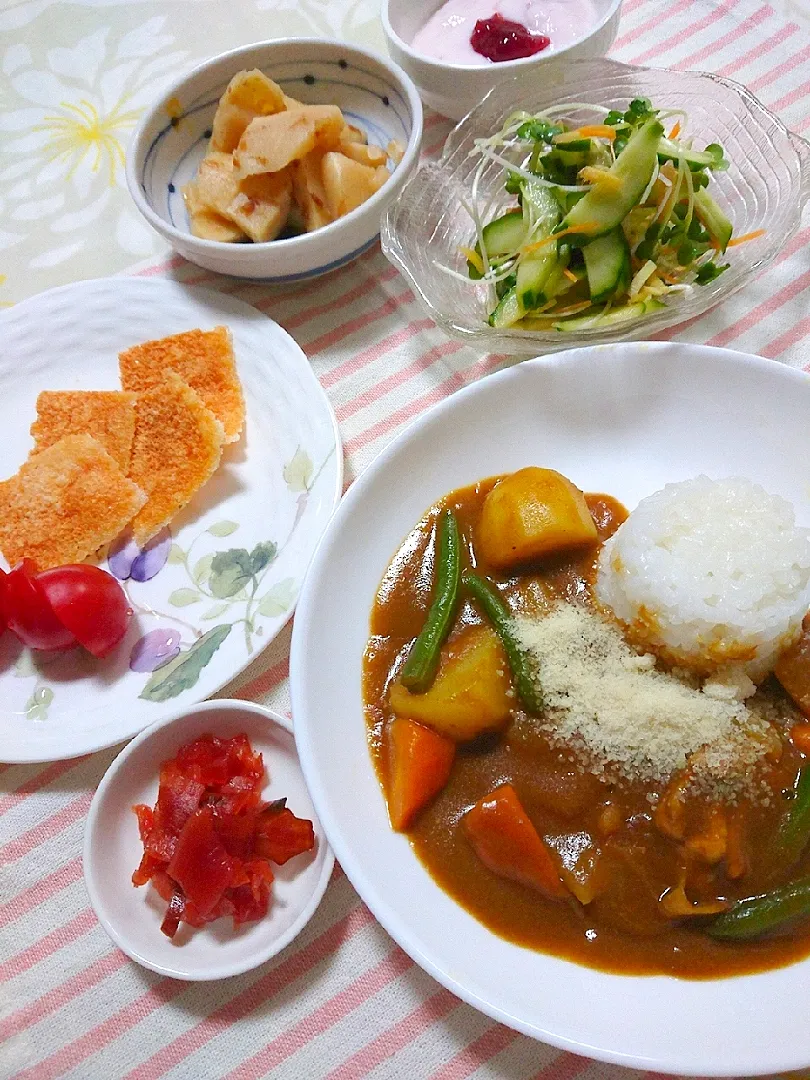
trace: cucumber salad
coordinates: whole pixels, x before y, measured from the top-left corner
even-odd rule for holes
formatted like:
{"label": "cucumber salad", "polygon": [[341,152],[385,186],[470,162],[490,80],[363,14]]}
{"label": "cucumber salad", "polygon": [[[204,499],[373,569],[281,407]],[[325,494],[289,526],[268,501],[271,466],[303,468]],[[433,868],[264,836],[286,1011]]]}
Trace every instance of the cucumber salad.
{"label": "cucumber salad", "polygon": [[[514,113],[493,137],[477,140],[473,152],[482,158],[473,180],[472,203],[466,207],[476,226],[474,246],[462,248],[470,281],[490,285],[490,325],[496,328],[572,331],[636,319],[663,306],[665,296],[708,283],[728,268],[723,258],[728,247],[761,234],[732,239],[733,225],[711,194],[712,173],[728,167],[721,145],[715,143],[698,150],[685,132],[689,117],[681,109],[655,110],[647,99],[633,99],[624,113],[584,103],[557,104],[540,114]],[[504,168],[506,192],[516,197],[516,205],[493,219],[492,206],[502,200],[498,191],[486,204],[479,204],[478,190],[483,172],[493,160]],[[569,127],[558,117],[594,113],[602,122]]]}

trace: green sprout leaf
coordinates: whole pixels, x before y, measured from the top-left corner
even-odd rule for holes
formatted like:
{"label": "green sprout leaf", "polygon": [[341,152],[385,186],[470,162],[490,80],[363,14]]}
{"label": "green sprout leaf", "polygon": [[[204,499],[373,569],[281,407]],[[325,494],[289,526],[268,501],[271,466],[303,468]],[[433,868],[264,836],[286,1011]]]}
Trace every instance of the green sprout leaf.
{"label": "green sprout leaf", "polygon": [[564,130],[562,126],[553,124],[546,121],[536,119],[527,121],[520,125],[516,132],[517,137],[521,139],[528,140],[550,144],[554,135],[561,134]]}
{"label": "green sprout leaf", "polygon": [[714,159],[712,163],[706,167],[712,170],[719,171],[728,169],[730,163],[725,159],[723,147],[718,143],[713,143],[705,146],[705,152],[711,153]]}
{"label": "green sprout leaf", "polygon": [[730,264],[717,265],[713,261],[709,261],[700,266],[697,272],[695,280],[696,284],[701,285],[706,285],[721,275],[724,271],[728,269]]}

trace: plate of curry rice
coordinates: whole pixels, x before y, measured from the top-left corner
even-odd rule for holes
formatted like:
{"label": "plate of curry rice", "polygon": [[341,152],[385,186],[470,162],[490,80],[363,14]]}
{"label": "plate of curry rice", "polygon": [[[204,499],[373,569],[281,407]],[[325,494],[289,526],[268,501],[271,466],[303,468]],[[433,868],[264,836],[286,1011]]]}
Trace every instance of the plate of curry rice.
{"label": "plate of curry rice", "polygon": [[299,757],[320,819],[342,867],[376,917],[413,959],[460,998],[520,1032],[575,1053],[639,1069],[702,1076],[760,1075],[807,1067],[810,1058],[803,997],[810,967],[810,521],[809,375],[754,356],[686,343],[641,342],[578,349],[523,363],[460,391],[419,418],[377,458],[344,498],[316,553],[299,600],[292,641],[291,688]]}
{"label": "plate of curry rice", "polygon": [[[121,742],[160,719],[209,697],[246,668],[289,620],[309,560],[339,498],[342,481],[342,453],[333,411],[303,352],[279,326],[255,308],[220,293],[165,280],[121,277],[73,284],[38,295],[0,315],[5,351],[0,367],[3,395],[0,446],[7,482],[1,485],[0,546],[6,568],[31,557],[39,570],[87,561],[116,578],[132,614],[124,638],[101,660],[78,646],[58,651],[25,648],[10,630],[0,636],[0,762],[34,762],[74,757]],[[134,507],[113,519],[118,491],[136,495]]]}

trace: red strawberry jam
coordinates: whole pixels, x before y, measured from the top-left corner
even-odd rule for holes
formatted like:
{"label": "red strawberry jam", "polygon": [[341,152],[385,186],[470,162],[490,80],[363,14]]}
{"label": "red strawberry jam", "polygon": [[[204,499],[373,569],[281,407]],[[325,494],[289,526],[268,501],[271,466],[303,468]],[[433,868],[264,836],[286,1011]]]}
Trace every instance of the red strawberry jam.
{"label": "red strawberry jam", "polygon": [[550,38],[541,34],[532,34],[523,24],[505,18],[497,12],[491,16],[477,21],[470,39],[471,46],[476,52],[494,62],[503,62],[528,57],[540,52],[550,46]]}

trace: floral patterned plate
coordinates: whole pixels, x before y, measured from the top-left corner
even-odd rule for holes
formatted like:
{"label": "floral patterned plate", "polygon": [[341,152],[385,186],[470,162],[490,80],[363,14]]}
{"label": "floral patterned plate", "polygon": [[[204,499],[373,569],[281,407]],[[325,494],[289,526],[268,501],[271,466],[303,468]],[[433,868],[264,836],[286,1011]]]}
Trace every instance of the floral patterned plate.
{"label": "floral patterned plate", "polygon": [[123,582],[136,616],[123,644],[111,657],[99,662],[79,648],[60,654],[31,653],[7,633],[0,638],[0,762],[30,762],[73,757],[123,741],[160,718],[209,697],[245,668],[282,628],[292,612],[307,565],[342,491],[342,453],[333,411],[303,352],[280,327],[249,305],[213,291],[187,287],[172,281],[121,277],[75,284],[39,295],[0,315],[0,455],[5,475],[13,472],[29,454],[37,393],[43,389],[112,389],[118,387],[118,352],[129,345],[189,329],[224,324],[230,328],[247,404],[246,430],[240,443],[227,447],[219,470],[186,509],[142,551],[124,536],[115,541],[100,563]]}

